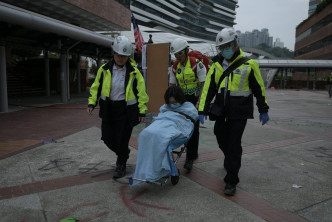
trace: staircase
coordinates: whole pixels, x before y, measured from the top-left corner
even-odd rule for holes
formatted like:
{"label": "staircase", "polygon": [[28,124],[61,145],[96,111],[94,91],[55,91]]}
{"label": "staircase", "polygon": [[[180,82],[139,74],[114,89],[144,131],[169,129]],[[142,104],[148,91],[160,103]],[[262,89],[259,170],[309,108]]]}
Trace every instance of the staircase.
{"label": "staircase", "polygon": [[26,96],[43,95],[46,91],[42,88],[34,87],[29,84],[24,75],[19,72],[16,71],[12,68],[7,68],[7,92],[9,97],[12,96]]}

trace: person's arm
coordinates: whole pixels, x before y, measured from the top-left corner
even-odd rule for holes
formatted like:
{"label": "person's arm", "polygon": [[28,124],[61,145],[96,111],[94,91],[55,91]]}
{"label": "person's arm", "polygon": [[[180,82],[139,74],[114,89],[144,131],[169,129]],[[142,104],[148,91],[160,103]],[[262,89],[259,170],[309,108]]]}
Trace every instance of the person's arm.
{"label": "person's arm", "polygon": [[205,82],[201,82],[201,87],[199,95],[198,100],[195,106],[198,111],[199,107],[200,101],[204,86]]}
{"label": "person's arm", "polygon": [[145,82],[144,78],[140,72],[137,68],[134,68],[136,73],[135,76],[135,77],[137,81],[136,90],[137,88],[137,99],[139,111],[139,120],[141,123],[145,122],[145,117],[147,110],[146,102],[147,104],[149,100],[149,98],[146,92]]}
{"label": "person's arm", "polygon": [[102,84],[101,78],[103,78],[102,76],[104,71],[103,67],[105,66],[105,64],[99,68],[97,72],[96,78],[95,78],[94,82],[90,88],[90,95],[91,95],[88,100],[88,103],[87,112],[90,116],[92,113],[92,112],[97,105],[99,96],[98,92],[100,93],[101,92]]}
{"label": "person's arm", "polygon": [[173,67],[174,66],[172,66],[169,71],[169,86],[175,86],[177,83],[176,77],[175,75],[175,71]]}
{"label": "person's arm", "polygon": [[198,62],[197,67],[197,77],[201,85],[201,88],[199,93],[198,100],[197,104],[195,106],[198,110],[199,106],[199,102],[203,91],[204,85],[206,78],[207,73],[206,72],[206,68],[202,62]]}
{"label": "person's arm", "polygon": [[216,78],[216,69],[218,68],[216,64],[217,63],[214,63],[209,70],[204,83],[204,87],[202,87],[202,91],[201,96],[199,102],[199,109],[198,107],[199,114],[202,114],[207,115],[209,108],[211,102],[218,90],[216,84],[215,80]]}
{"label": "person's arm", "polygon": [[252,61],[250,67],[251,65],[251,70],[249,76],[249,86],[252,91],[252,92],[256,98],[256,104],[260,113],[267,113],[269,109],[269,107],[266,98],[264,82],[261,75],[258,63],[256,61],[252,60],[250,61]]}

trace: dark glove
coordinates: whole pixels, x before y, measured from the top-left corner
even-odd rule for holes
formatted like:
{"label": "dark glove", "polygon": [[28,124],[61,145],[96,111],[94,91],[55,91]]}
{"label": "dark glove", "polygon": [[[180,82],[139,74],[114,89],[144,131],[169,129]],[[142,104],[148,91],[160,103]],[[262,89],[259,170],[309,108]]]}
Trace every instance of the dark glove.
{"label": "dark glove", "polygon": [[269,116],[268,113],[261,113],[259,117],[260,121],[261,123],[262,121],[262,125],[266,124],[269,120]]}
{"label": "dark glove", "polygon": [[199,119],[201,124],[204,124],[204,116],[206,121],[207,120],[207,116],[205,115],[199,115]]}

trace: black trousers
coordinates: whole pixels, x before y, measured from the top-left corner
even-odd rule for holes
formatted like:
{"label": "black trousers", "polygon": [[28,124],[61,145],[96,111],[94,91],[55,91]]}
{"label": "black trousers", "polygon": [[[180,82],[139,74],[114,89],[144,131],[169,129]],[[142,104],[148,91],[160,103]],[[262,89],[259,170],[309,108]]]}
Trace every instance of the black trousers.
{"label": "black trousers", "polygon": [[117,157],[118,155],[117,163],[121,164],[126,162],[129,157],[129,141],[132,133],[133,127],[131,126],[127,116],[126,109],[126,104],[124,100],[120,102],[116,102],[111,104],[110,119],[109,121],[102,121],[101,129],[102,133],[102,137],[101,138],[109,149],[116,153]]}
{"label": "black trousers", "polygon": [[214,133],[216,136],[218,144],[223,153],[225,157],[224,162],[224,166],[227,173],[224,179],[225,183],[229,183],[235,185],[239,183],[239,179],[238,174],[241,166],[242,148],[241,144],[242,136],[248,119],[232,119],[218,118],[215,123],[214,129]]}
{"label": "black trousers", "polygon": [[[198,121],[197,120],[194,126],[194,130],[192,136],[189,140],[187,144],[187,158],[193,160],[198,158],[198,154],[199,136],[199,128],[200,122]],[[194,95],[187,95],[185,96],[187,101],[192,103],[195,106],[198,100],[198,98]]]}

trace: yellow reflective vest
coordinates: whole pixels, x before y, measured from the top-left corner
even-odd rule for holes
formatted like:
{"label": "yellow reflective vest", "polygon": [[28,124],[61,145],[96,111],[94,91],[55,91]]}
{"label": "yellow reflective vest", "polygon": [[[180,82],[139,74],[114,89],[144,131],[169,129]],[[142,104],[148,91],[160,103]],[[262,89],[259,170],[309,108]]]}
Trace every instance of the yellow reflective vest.
{"label": "yellow reflective vest", "polygon": [[[146,95],[145,81],[141,73],[136,67],[136,63],[130,56],[126,64],[126,68],[127,72],[125,78],[125,100],[127,104],[127,110],[130,115],[135,115],[136,113],[140,116],[145,116],[147,109],[146,103],[150,100],[147,94]],[[90,89],[89,105],[94,107],[100,102],[109,100],[111,90],[111,83],[112,75],[111,71],[115,62],[113,60],[101,66],[98,70],[95,80]],[[101,109],[100,112],[100,118],[106,118],[105,114],[101,114]]]}
{"label": "yellow reflective vest", "polygon": [[[199,106],[199,114],[207,115],[209,113],[210,103],[217,94],[221,100],[222,105],[221,110],[223,110],[222,116],[232,119],[244,119],[253,118],[253,95],[256,97],[259,113],[267,113],[269,108],[266,98],[264,83],[263,79],[262,79],[258,63],[251,59],[238,67],[226,78],[222,81],[219,88],[217,88],[218,82],[224,71],[222,66],[223,58],[219,55],[218,55],[212,59],[213,63],[207,75],[204,87],[202,93]],[[228,65],[230,66],[235,62],[245,56],[244,55],[241,49],[237,52],[238,56]]]}
{"label": "yellow reflective vest", "polygon": [[182,69],[181,65],[178,61],[177,68],[172,71],[175,72],[177,81],[180,87],[182,88],[185,95],[192,95],[200,91],[201,87],[201,84],[198,79],[195,72],[194,71],[195,67],[192,67],[191,64],[195,62],[195,66],[197,65],[197,61],[195,58],[189,57],[188,56],[187,62],[184,68]]}

